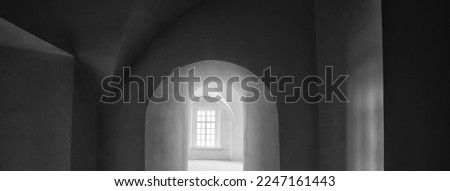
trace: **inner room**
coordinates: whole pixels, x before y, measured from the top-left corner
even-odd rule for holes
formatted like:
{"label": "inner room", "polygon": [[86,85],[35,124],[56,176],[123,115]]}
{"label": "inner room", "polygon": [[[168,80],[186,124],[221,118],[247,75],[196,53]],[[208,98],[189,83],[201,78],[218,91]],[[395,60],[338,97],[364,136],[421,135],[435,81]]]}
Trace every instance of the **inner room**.
{"label": "inner room", "polygon": [[229,170],[238,171],[243,170],[243,108],[242,103],[231,103],[229,104],[224,101],[220,101],[215,103],[212,103],[202,100],[198,103],[191,103],[190,109],[191,113],[190,130],[188,158],[188,170],[192,171],[211,170],[215,170],[224,171]]}
{"label": "inner room", "polygon": [[[231,63],[215,60],[205,60],[181,67],[180,74],[187,74],[189,70],[195,69],[195,75],[205,79],[203,84],[195,84],[193,95],[189,95],[188,87],[180,87],[182,95],[194,96],[200,99],[194,101],[190,99],[185,102],[180,102],[174,99],[172,83],[168,88],[164,86],[167,82],[161,82],[154,95],[162,95],[167,89],[169,100],[163,103],[150,103],[147,109],[146,130],[146,155],[159,155],[158,159],[147,157],[152,160],[146,160],[146,166],[147,170],[176,169],[198,171],[218,170],[222,171],[263,170],[275,170],[279,169],[278,115],[275,103],[262,99],[249,103],[241,101],[242,96],[248,96],[248,93],[243,91],[238,83],[233,84],[227,83],[230,78],[237,77],[255,76],[249,70]],[[254,86],[262,92],[267,92],[263,83]],[[205,92],[204,89],[224,89],[219,92]],[[216,80],[208,81],[209,76],[215,76]]]}

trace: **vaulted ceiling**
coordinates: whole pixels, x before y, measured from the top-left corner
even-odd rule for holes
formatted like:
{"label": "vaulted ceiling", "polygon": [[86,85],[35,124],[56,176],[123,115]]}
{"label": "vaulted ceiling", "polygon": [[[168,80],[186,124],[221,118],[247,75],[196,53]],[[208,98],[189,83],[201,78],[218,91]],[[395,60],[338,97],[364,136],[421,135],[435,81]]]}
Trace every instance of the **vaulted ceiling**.
{"label": "vaulted ceiling", "polygon": [[201,0],[85,0],[0,0],[0,16],[40,38],[72,54],[77,57],[82,68],[96,81],[101,80],[104,76],[113,74],[117,69],[125,65],[131,65],[144,47],[169,23]]}

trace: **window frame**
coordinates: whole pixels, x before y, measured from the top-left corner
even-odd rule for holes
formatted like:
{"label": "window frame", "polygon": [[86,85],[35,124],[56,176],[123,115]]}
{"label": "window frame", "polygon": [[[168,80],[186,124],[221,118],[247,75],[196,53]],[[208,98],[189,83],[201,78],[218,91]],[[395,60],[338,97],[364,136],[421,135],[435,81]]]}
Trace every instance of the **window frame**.
{"label": "window frame", "polygon": [[[190,148],[193,149],[222,149],[221,144],[221,129],[220,124],[221,120],[220,118],[221,114],[221,110],[220,107],[206,106],[203,107],[197,106],[191,108],[191,119],[190,117],[191,122],[190,143]],[[215,111],[215,146],[197,146],[197,111],[199,110],[208,110]]]}

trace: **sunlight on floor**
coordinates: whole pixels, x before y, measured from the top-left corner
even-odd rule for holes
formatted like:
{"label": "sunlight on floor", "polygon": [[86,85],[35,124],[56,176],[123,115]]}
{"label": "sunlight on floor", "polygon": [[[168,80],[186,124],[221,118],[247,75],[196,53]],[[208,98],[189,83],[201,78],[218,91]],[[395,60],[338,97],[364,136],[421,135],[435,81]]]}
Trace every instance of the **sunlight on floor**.
{"label": "sunlight on floor", "polygon": [[243,169],[243,161],[220,160],[189,160],[188,163],[188,170],[191,171],[242,171]]}

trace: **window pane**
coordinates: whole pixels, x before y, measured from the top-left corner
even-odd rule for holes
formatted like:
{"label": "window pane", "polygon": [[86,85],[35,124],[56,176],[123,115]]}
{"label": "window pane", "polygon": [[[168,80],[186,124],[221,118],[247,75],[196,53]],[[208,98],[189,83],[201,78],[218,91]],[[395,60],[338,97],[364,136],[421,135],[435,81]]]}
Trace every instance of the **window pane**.
{"label": "window pane", "polygon": [[216,113],[214,109],[198,109],[200,110],[196,110],[195,114],[197,114],[192,118],[197,120],[195,126],[193,126],[197,129],[191,132],[196,133],[195,139],[197,140],[193,140],[193,143],[200,147],[212,147],[216,145],[216,141],[215,139],[217,135],[215,134],[216,132],[215,128],[216,128],[215,120],[216,118],[215,117]]}

